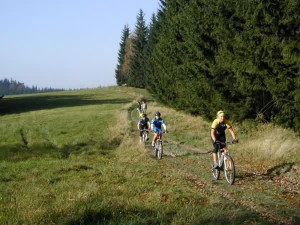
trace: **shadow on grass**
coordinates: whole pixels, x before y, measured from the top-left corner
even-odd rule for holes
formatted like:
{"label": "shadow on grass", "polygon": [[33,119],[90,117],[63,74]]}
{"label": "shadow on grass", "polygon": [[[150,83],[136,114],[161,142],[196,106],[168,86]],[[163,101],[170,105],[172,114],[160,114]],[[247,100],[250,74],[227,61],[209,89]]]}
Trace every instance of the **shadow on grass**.
{"label": "shadow on grass", "polygon": [[281,173],[286,173],[290,171],[295,163],[284,163],[274,166],[273,167],[268,169],[266,174],[264,175],[269,175],[273,173],[273,172],[277,174],[278,175],[283,174]]}
{"label": "shadow on grass", "polygon": [[82,142],[74,144],[68,144],[61,147],[57,147],[51,143],[43,143],[31,145],[18,144],[6,145],[0,145],[0,161],[10,161],[15,162],[28,160],[32,158],[36,158],[48,156],[48,157],[65,159],[69,158],[71,154],[75,155],[86,154],[95,154],[108,155],[120,145],[122,141],[122,137],[117,137],[119,138],[114,138],[110,140],[106,140],[96,141],[89,140],[88,142]]}
{"label": "shadow on grass", "polygon": [[142,224],[146,225],[161,224],[170,224],[172,218],[166,217],[162,219],[157,217],[158,213],[153,210],[137,208],[131,208],[127,209],[119,208],[112,211],[108,210],[110,209],[88,210],[85,211],[81,218],[71,220],[63,224],[66,225],[83,225],[106,224]]}
{"label": "shadow on grass", "polygon": [[278,165],[277,165],[270,168],[264,173],[259,174],[257,173],[251,173],[247,172],[240,174],[236,175],[236,178],[243,180],[251,181],[259,179],[264,180],[271,180],[276,176],[284,174],[290,171],[295,164],[296,163],[283,163]]}
{"label": "shadow on grass", "polygon": [[[252,224],[258,223],[265,224],[273,224],[260,217],[259,213],[247,212],[241,212],[237,215],[232,216],[225,213],[217,213],[217,215],[212,214],[208,214],[205,210],[203,211],[199,210],[198,214],[193,214],[194,218],[187,223],[183,222],[185,220],[176,216],[177,212],[172,210],[164,210],[163,212],[149,209],[134,207],[129,207],[123,208],[120,207],[116,208],[101,208],[97,210],[93,209],[87,209],[82,215],[78,215],[77,218],[70,219],[65,222],[59,221],[51,221],[67,225],[83,225],[106,224],[137,224],[142,225],[165,224],[193,224],[197,225],[204,224]],[[58,215],[51,218],[63,218],[63,215]]]}
{"label": "shadow on grass", "polygon": [[33,95],[31,96],[24,96],[18,97],[8,98],[1,100],[0,105],[0,115],[1,115],[26,112],[45,109],[51,109],[65,107],[83,106],[87,105],[110,104],[123,104],[131,102],[131,100],[127,98],[122,99],[120,98],[96,99],[87,98],[92,96],[70,95]]}

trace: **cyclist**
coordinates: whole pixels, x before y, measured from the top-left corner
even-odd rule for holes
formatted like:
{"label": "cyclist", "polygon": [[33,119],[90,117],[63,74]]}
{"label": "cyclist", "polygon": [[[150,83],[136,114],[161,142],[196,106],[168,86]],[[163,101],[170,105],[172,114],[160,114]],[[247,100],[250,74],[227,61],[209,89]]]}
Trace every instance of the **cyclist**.
{"label": "cyclist", "polygon": [[168,132],[167,128],[161,116],[160,112],[156,112],[154,117],[153,118],[151,122],[151,129],[153,130],[154,134],[152,142],[152,147],[156,146],[155,145],[156,140],[160,137],[161,139],[162,135],[162,127],[161,129],[162,125],[166,133]]}
{"label": "cyclist", "polygon": [[147,103],[144,101],[142,101],[141,107],[141,111],[144,113],[146,113],[147,109]]}
{"label": "cyclist", "polygon": [[142,117],[143,112],[141,110],[141,103],[138,99],[137,102],[137,106],[138,104],[137,108],[136,108],[139,115],[139,118],[143,118]]}
{"label": "cyclist", "polygon": [[217,153],[219,146],[218,146],[220,143],[220,149],[223,149],[226,154],[227,149],[226,146],[226,139],[225,130],[228,129],[231,135],[233,140],[232,142],[235,143],[237,142],[236,136],[231,124],[228,120],[225,119],[225,115],[224,111],[218,111],[217,113],[217,117],[213,122],[211,126],[211,138],[214,149],[213,152],[213,160],[214,164],[213,167],[216,168],[218,167],[217,158]]}
{"label": "cyclist", "polygon": [[139,119],[143,118],[143,114],[145,114],[143,112],[138,110]]}
{"label": "cyclist", "polygon": [[137,109],[139,111],[141,111],[141,104],[140,100],[137,100],[137,106],[138,104]]}
{"label": "cyclist", "polygon": [[[149,134],[149,130],[151,126],[150,125],[150,121],[146,114],[144,112],[142,115],[142,118],[139,118],[138,125],[138,129],[140,132],[139,136],[140,138],[140,143],[142,143],[142,133],[145,128],[147,130],[147,134]],[[148,136],[147,139],[148,140],[149,140]]]}

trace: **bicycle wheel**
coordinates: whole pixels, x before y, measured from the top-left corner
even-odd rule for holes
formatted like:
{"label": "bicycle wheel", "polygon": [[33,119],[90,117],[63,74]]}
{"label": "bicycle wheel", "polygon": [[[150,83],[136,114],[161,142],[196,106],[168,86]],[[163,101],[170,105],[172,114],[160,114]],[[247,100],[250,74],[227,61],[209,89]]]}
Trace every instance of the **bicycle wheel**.
{"label": "bicycle wheel", "polygon": [[227,182],[232,185],[234,183],[235,179],[235,168],[233,160],[231,156],[227,155],[224,158],[224,174]]}
{"label": "bicycle wheel", "polygon": [[146,143],[147,135],[147,134],[144,130],[142,136],[143,143]]}
{"label": "bicycle wheel", "polygon": [[156,145],[152,147],[152,153],[154,157],[157,157],[157,144],[154,144]]}
{"label": "bicycle wheel", "polygon": [[161,142],[158,144],[157,153],[157,157],[158,159],[162,159],[163,151],[162,143]]}
{"label": "bicycle wheel", "polygon": [[219,168],[214,168],[214,162],[212,162],[211,169],[212,175],[215,180],[218,180],[220,176],[220,172]]}

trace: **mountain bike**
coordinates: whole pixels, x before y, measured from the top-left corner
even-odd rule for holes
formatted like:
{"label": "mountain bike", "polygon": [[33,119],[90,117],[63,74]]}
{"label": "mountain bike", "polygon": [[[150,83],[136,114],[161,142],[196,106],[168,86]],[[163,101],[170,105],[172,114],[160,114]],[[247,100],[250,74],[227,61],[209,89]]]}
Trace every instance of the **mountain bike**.
{"label": "mountain bike", "polygon": [[[153,156],[159,158],[157,159],[162,159],[163,151],[163,142],[160,134],[158,139],[157,139],[155,144],[153,148]],[[162,133],[166,133],[165,131]]]}
{"label": "mountain bike", "polygon": [[217,143],[218,147],[218,153],[217,151],[218,160],[218,164],[217,168],[214,168],[214,162],[212,162],[212,166],[211,169],[212,175],[215,180],[218,180],[220,176],[220,171],[222,170],[224,171],[224,175],[227,182],[232,185],[234,183],[235,179],[235,167],[234,162],[232,158],[229,153],[228,148],[226,153],[225,154],[223,149],[220,149],[220,145],[222,144],[223,145],[227,144],[231,145],[239,142],[234,142],[230,141],[232,142],[221,142]]}
{"label": "mountain bike", "polygon": [[148,139],[148,132],[147,134],[148,129],[143,129],[142,132],[142,142],[145,143],[146,143],[146,142]]}

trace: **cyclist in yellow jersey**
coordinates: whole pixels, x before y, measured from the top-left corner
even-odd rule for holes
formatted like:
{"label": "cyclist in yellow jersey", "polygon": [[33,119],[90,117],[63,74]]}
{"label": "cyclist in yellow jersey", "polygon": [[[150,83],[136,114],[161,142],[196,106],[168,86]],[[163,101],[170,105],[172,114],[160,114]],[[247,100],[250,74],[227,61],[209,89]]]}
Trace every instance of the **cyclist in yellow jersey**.
{"label": "cyclist in yellow jersey", "polygon": [[236,136],[231,124],[228,120],[225,119],[225,113],[222,111],[218,111],[217,113],[217,117],[213,122],[211,128],[211,135],[212,143],[214,148],[213,152],[213,156],[214,168],[217,168],[218,165],[217,160],[218,162],[217,156],[218,146],[218,142],[222,144],[220,144],[220,149],[223,149],[226,154],[227,149],[226,146],[226,139],[225,130],[228,129],[231,135],[233,140],[232,141],[233,143],[237,142]]}
{"label": "cyclist in yellow jersey", "polygon": [[140,111],[138,111],[139,117],[139,119],[143,118],[143,115],[144,113]]}

